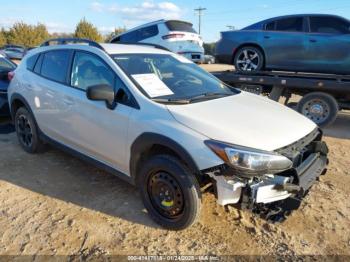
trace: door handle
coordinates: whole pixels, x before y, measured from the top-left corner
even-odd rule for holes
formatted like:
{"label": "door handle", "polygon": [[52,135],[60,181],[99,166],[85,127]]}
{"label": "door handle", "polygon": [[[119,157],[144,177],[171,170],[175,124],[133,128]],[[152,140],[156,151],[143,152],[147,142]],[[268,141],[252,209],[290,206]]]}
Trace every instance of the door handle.
{"label": "door handle", "polygon": [[264,38],[266,39],[270,39],[271,37],[267,35],[265,35]]}
{"label": "door handle", "polygon": [[315,39],[310,39],[309,41],[312,43],[316,43],[318,41]]}

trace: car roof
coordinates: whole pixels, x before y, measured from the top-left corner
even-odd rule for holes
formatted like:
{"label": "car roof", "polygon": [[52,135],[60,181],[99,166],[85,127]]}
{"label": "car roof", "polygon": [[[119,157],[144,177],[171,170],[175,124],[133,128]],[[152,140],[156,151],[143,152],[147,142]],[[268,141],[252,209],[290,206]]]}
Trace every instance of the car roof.
{"label": "car roof", "polygon": [[134,54],[132,53],[139,54],[143,53],[152,54],[171,54],[171,52],[166,51],[156,47],[145,45],[139,44],[135,45],[131,44],[119,44],[101,43],[99,48],[94,46],[90,46],[86,44],[73,44],[55,45],[45,46],[30,50],[30,54],[34,54],[43,52],[51,50],[64,49],[78,49],[88,51],[92,49],[97,50],[103,51],[110,55],[123,54]]}
{"label": "car roof", "polygon": [[163,23],[174,21],[175,22],[180,22],[189,24],[193,26],[194,25],[190,22],[185,21],[181,20],[169,19],[170,20],[160,19],[162,20],[158,20],[144,24],[138,26],[130,29],[115,36],[114,38],[118,37],[125,34],[136,30],[142,28],[158,24]]}
{"label": "car roof", "polygon": [[271,18],[270,18],[263,21],[277,20],[285,18],[300,17],[316,16],[327,17],[336,17],[344,19],[343,17],[337,15],[327,14],[322,14],[313,13],[309,14],[297,14],[289,15],[279,16]]}
{"label": "car roof", "polygon": [[161,49],[156,47],[144,45],[123,44],[100,44],[108,54],[124,54],[141,53],[162,54],[170,54],[170,52]]}

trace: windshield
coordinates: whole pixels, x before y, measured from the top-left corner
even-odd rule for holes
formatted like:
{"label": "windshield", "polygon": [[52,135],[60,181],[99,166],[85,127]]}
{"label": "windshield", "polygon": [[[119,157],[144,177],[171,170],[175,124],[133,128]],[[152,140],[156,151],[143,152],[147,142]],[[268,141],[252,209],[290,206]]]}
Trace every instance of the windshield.
{"label": "windshield", "polygon": [[114,60],[140,89],[145,95],[154,100],[160,102],[167,102],[183,100],[183,103],[213,99],[219,97],[232,95],[238,93],[239,91],[228,86],[195,64],[181,56],[174,54],[170,55],[166,54],[125,54],[112,56]]}
{"label": "windshield", "polygon": [[16,68],[15,64],[14,64],[8,60],[2,57],[0,57],[0,72],[7,71],[11,71],[15,69]]}

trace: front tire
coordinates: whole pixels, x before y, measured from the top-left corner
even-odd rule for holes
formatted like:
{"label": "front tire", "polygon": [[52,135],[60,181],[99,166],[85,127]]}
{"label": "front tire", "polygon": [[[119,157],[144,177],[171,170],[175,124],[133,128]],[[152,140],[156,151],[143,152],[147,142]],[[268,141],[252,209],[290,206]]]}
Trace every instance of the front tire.
{"label": "front tire", "polygon": [[157,155],[152,157],[144,163],[138,175],[137,183],[142,197],[143,202],[149,214],[156,223],[167,229],[174,230],[181,230],[190,226],[196,222],[199,216],[201,207],[201,196],[198,183],[194,175],[189,171],[187,167],[176,158],[168,155]]}
{"label": "front tire", "polygon": [[260,49],[257,48],[252,46],[247,46],[240,48],[237,52],[234,58],[234,63],[235,69],[239,72],[252,72],[261,71],[263,70],[264,62],[264,58],[263,54]]}
{"label": "front tire", "polygon": [[19,143],[22,148],[27,152],[32,154],[37,153],[44,149],[44,145],[40,139],[38,133],[38,129],[35,121],[33,117],[29,111],[25,107],[21,107],[16,111],[15,116],[14,123],[15,121],[15,127]]}

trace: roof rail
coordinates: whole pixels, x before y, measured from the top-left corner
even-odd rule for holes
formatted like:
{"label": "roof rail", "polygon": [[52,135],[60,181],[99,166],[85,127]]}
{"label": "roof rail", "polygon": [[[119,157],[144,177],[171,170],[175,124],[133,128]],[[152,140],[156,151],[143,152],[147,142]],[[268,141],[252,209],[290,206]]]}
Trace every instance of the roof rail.
{"label": "roof rail", "polygon": [[54,39],[50,39],[46,41],[40,45],[42,47],[47,46],[58,45],[77,44],[88,44],[89,46],[93,46],[104,51],[104,48],[98,43],[94,41],[86,39],[78,38],[56,38]]}
{"label": "roof rail", "polygon": [[114,44],[129,45],[133,45],[148,46],[153,47],[159,49],[166,50],[164,51],[172,52],[172,51],[165,47],[157,44],[148,43],[132,42],[115,42],[110,44]]}

